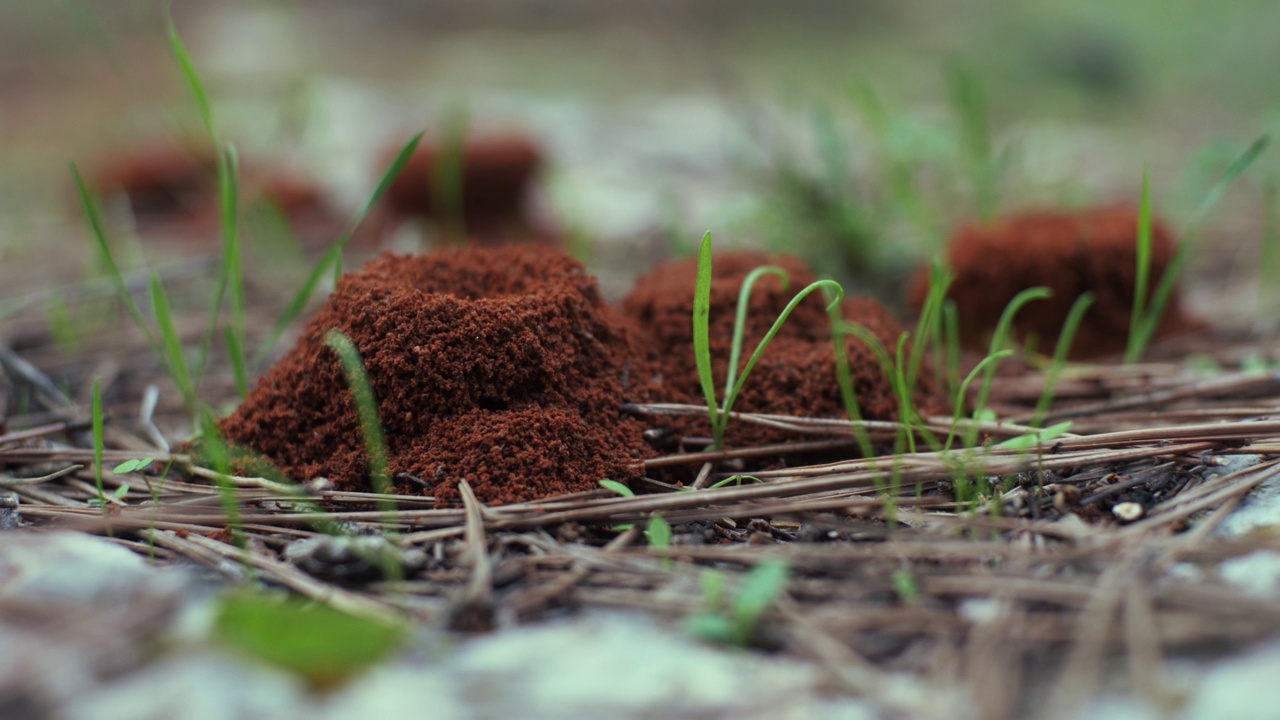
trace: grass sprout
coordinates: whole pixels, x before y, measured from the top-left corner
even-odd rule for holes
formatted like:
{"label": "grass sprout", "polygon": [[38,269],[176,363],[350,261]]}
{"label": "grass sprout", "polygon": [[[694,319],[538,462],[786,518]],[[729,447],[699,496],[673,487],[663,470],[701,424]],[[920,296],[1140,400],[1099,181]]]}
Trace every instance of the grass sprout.
{"label": "grass sprout", "polygon": [[757,635],[759,622],[765,613],[785,591],[790,578],[790,568],[786,560],[772,559],[758,564],[745,578],[732,598],[726,604],[723,575],[704,576],[704,611],[687,619],[686,628],[696,636],[713,642],[740,647],[749,647]]}
{"label": "grass sprout", "polygon": [[[711,234],[706,232],[699,250],[693,314],[693,342],[699,379],[707,404],[713,432],[713,450],[722,448],[728,418],[734,403],[752,369],[792,312],[808,295],[816,291],[824,290],[833,304],[838,304],[843,299],[843,287],[831,280],[815,281],[797,293],[782,311],[731,385],[727,384],[723,402],[717,402],[710,356],[709,325],[710,291],[712,272],[712,257]],[[734,341],[731,357],[739,357],[743,333],[741,325],[745,322],[745,313],[742,309],[748,295],[740,292],[738,314],[735,322]],[[781,273],[781,269],[771,268],[762,272],[776,272]],[[752,276],[759,278],[759,274],[753,272]]]}
{"label": "grass sprout", "polygon": [[1085,314],[1092,305],[1095,299],[1094,292],[1085,292],[1076,299],[1069,311],[1059,335],[1050,364],[1044,374],[1044,387],[1035,407],[1030,424],[1033,428],[1040,426],[1052,403],[1056,389],[1057,383],[1076,334]]}
{"label": "grass sprout", "polygon": [[[1138,260],[1134,304],[1135,311],[1125,354],[1125,363],[1133,363],[1139,361],[1154,337],[1174,288],[1187,261],[1190,248],[1209,213],[1239,176],[1245,172],[1270,144],[1270,136],[1264,134],[1254,141],[1234,159],[1198,207],[1187,229],[1179,239],[1174,255],[1151,295],[1150,302],[1146,303],[1146,287],[1150,273],[1151,217],[1149,191],[1145,170],[1137,236],[1137,250]],[[1136,312],[1140,306],[1143,312]]]}

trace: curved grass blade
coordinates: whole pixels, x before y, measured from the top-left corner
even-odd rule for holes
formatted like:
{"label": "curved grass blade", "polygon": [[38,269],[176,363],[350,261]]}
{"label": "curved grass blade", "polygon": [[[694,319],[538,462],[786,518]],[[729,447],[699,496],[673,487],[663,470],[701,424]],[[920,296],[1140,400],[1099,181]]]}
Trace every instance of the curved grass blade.
{"label": "curved grass blade", "polygon": [[843,298],[843,288],[833,280],[819,280],[812,283],[797,293],[784,309],[754,351],[732,389],[726,397],[721,412],[725,418],[730,411],[748,376],[763,353],[798,304],[814,291],[823,290],[828,292],[828,297],[835,297],[830,302],[828,308],[841,302]]}
{"label": "curved grass blade", "polygon": [[[325,334],[325,342],[338,356],[346,378],[365,442],[371,484],[374,492],[384,495],[390,494],[393,490],[389,471],[387,450],[376,397],[369,381],[359,350],[347,335],[333,328]],[[384,532],[389,535],[395,534],[393,517],[396,503],[388,498],[378,498],[379,509],[385,515]]]}
{"label": "curved grass blade", "polygon": [[730,393],[736,379],[739,366],[751,291],[755,283],[766,274],[776,276],[781,279],[783,292],[787,290],[790,280],[789,275],[782,268],[775,266],[761,266],[752,270],[745,279],[740,290],[737,304],[729,367],[725,385],[725,397]]}
{"label": "curved grass blade", "polygon": [[[1052,292],[1046,287],[1041,286],[1024,290],[1015,295],[1003,311],[991,340],[988,356],[994,355],[1006,345],[1014,319],[1023,306],[1032,301],[1052,297]],[[975,404],[975,415],[986,407],[997,363],[993,363],[987,366],[979,392],[978,400]]]}
{"label": "curved grass blade", "polygon": [[1033,427],[1039,427],[1052,403],[1057,383],[1067,356],[1084,315],[1094,302],[1094,293],[1085,292],[1074,302],[1063,325],[1049,368],[1045,374],[1045,384],[1029,424]]}
{"label": "curved grass blade", "polygon": [[384,174],[373,192],[362,207],[352,219],[339,237],[329,248],[314,267],[303,284],[273,328],[271,334],[256,354],[252,363],[259,366],[267,357],[287,328],[302,314],[320,282],[330,268],[339,266],[343,250],[356,229],[386,192],[392,183],[399,175],[422,140],[424,131],[420,131],[402,148],[391,165]]}
{"label": "curved grass blade", "polygon": [[[956,427],[960,418],[964,413],[964,400],[967,396],[969,387],[976,377],[1001,360],[1014,354],[1013,350],[1007,349],[990,354],[984,358],[972,369],[961,383],[955,399],[953,417],[944,449],[949,450],[956,434]],[[979,407],[975,405],[975,416],[980,415],[985,406]]]}
{"label": "curved grass blade", "polygon": [[198,405],[194,385],[180,336],[174,322],[168,297],[158,274],[153,271],[150,277],[150,285],[153,308],[164,345],[163,355],[170,374],[182,397],[187,411],[194,413]]}

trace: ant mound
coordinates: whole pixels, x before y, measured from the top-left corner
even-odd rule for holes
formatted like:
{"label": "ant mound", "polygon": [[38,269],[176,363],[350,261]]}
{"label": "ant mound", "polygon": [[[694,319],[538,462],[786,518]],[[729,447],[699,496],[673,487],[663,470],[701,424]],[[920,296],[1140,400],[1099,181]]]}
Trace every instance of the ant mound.
{"label": "ant mound", "polygon": [[[837,379],[830,324],[822,292],[808,295],[794,310],[752,370],[733,408],[737,411],[828,418],[846,417]],[[687,259],[662,265],[640,278],[622,306],[629,317],[648,332],[650,353],[661,366],[661,376],[654,379],[664,397],[692,404],[704,404],[692,343],[692,322],[697,260]],[[726,252],[714,255],[709,317],[710,351],[717,392],[722,393],[730,356],[739,291],[746,277],[759,266],[772,265],[785,269],[791,283],[784,289],[781,279],[771,275],[760,278],[753,288],[746,317],[741,358],[742,367],[795,294],[818,278],[801,259],[789,255],[771,256],[757,252]],[[857,338],[845,338],[852,379],[860,410],[865,419],[897,420],[899,403],[873,351]],[[870,297],[846,299],[841,308],[843,320],[862,324],[892,352],[903,329],[883,305]],[[730,422],[727,433],[728,443],[738,446],[782,441],[790,436],[763,427]],[[927,364],[918,381],[915,406],[926,414],[942,410],[946,402],[934,388]],[[695,430],[706,435],[708,430],[705,418]]]}
{"label": "ant mound", "polygon": [[[87,178],[87,184],[109,202],[119,199],[125,200],[140,231],[158,236],[197,237],[216,237],[221,215],[216,154],[206,146],[157,145],[123,151],[99,161]],[[284,169],[269,169],[246,165],[237,180],[243,204],[266,203],[276,209],[305,246],[315,246],[332,240],[343,227],[321,189],[300,173]]]}
{"label": "ant mound", "polygon": [[393,481],[400,492],[433,495],[438,508],[458,501],[458,483],[465,478],[483,503],[502,504],[597,488],[599,479],[633,480],[642,473],[641,461],[654,453],[643,441],[644,424],[620,412],[625,400],[640,390],[630,380],[644,375],[631,361],[639,354],[631,335],[602,299],[596,283],[576,260],[546,248],[511,246],[496,249],[470,248],[414,256],[385,253],[340,280],[336,291],[308,325],[296,346],[260,380],[248,399],[221,425],[226,438],[266,457],[296,481],[325,475],[341,490],[370,490],[367,461],[356,411],[337,356],[324,339],[332,328],[347,334],[359,350],[378,404]]}
{"label": "ant mound", "polygon": [[[445,223],[453,219],[443,201],[441,184],[449,161],[456,161],[461,205],[461,220],[469,237],[478,244],[491,246],[516,241],[555,245],[554,239],[535,228],[529,216],[528,207],[535,179],[543,164],[543,154],[536,141],[521,135],[495,135],[468,139],[456,150],[457,158],[449,158],[450,148],[443,144],[423,145],[409,159],[386,193],[383,223],[392,226],[407,220],[420,219],[436,223]],[[400,148],[387,153],[387,165]]]}
{"label": "ant mound", "polygon": [[[1041,352],[1052,352],[1073,302],[1085,292],[1093,292],[1095,297],[1076,334],[1070,354],[1074,359],[1094,358],[1123,352],[1127,342],[1136,287],[1138,213],[1129,207],[1106,207],[1082,212],[1038,211],[1009,216],[990,224],[966,226],[953,235],[949,243],[948,262],[956,277],[948,295],[956,302],[962,343],[983,352],[1004,310],[1018,292],[1042,285],[1053,291],[1050,298],[1032,301],[1020,310],[1012,326],[1020,341]],[[1176,248],[1170,232],[1163,223],[1153,220],[1149,289],[1153,292],[1170,265]],[[1176,290],[1170,296],[1157,336],[1167,336],[1195,325],[1183,312]],[[920,309],[928,292],[928,273],[922,270],[911,285],[911,305]]]}

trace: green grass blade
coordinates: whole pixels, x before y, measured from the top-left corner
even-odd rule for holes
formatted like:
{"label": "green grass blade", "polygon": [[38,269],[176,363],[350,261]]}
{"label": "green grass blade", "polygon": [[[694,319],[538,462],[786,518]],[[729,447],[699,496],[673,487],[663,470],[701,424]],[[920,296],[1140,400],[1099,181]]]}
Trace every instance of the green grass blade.
{"label": "green grass blade", "polygon": [[1094,302],[1094,293],[1086,292],[1077,298],[1070,309],[1059,336],[1050,365],[1045,374],[1045,384],[1034,410],[1030,425],[1034,427],[1040,426],[1052,403],[1057,383],[1076,334],[1085,314]]}
{"label": "green grass blade", "polygon": [[107,267],[112,280],[122,301],[137,325],[143,332],[149,345],[154,349],[158,349],[159,345],[153,332],[137,305],[134,301],[123,276],[112,254],[105,227],[97,204],[87,188],[76,164],[72,161],[69,165],[75,186],[90,225],[101,259]]}
{"label": "green grass blade", "polygon": [[1131,328],[1132,346],[1126,353],[1126,361],[1136,362],[1153,339],[1163,317],[1168,301],[1188,259],[1191,244],[1209,213],[1237,178],[1244,173],[1269,145],[1271,136],[1264,134],[1251,143],[1230,165],[1219,180],[1209,191],[1188,228],[1178,242],[1178,247],[1165,272],[1160,279],[1137,328]]}
{"label": "green grass blade", "polygon": [[231,327],[225,327],[224,332],[225,339],[230,357],[237,393],[242,400],[247,397],[249,389],[249,374],[245,359],[245,351],[239,334]]}
{"label": "green grass blade", "polygon": [[962,146],[968,157],[971,172],[974,176],[975,198],[979,215],[986,220],[993,217],[997,209],[998,168],[993,158],[987,103],[983,89],[977,78],[966,68],[956,63],[950,70],[952,101],[959,118]]}
{"label": "green grass blade", "polygon": [[94,457],[94,475],[98,499],[101,504],[104,521],[108,523],[108,534],[110,534],[108,508],[103,482],[104,425],[103,409],[101,395],[101,382],[99,378],[95,378],[92,399],[92,426]]}
{"label": "green grass blade", "polygon": [[598,482],[602,487],[611,491],[622,497],[630,498],[634,496],[634,492],[626,485],[617,481],[609,479],[605,479]]}
{"label": "green grass blade", "polygon": [[164,343],[164,355],[170,374],[182,397],[188,412],[194,413],[197,407],[197,400],[194,385],[179,333],[174,322],[168,297],[158,274],[152,271],[150,283],[152,301],[158,327]]}
{"label": "green grass blade", "polygon": [[757,346],[731,391],[726,397],[721,412],[726,418],[729,413],[748,376],[761,356],[788,318],[796,306],[814,291],[823,290],[829,298],[835,297],[830,302],[828,308],[841,302],[843,298],[843,288],[833,280],[817,280],[796,294],[780,314],[764,337]]}
{"label": "green grass blade", "polygon": [[730,359],[724,391],[726,398],[731,391],[737,376],[739,366],[751,291],[755,283],[763,276],[767,274],[774,275],[780,278],[782,285],[782,291],[786,292],[790,281],[789,275],[782,268],[775,266],[762,266],[752,270],[745,279],[741,287],[737,303]]}
{"label": "green grass blade", "polygon": [[468,113],[465,106],[458,106],[448,113],[442,127],[442,150],[432,171],[432,194],[437,200],[446,237],[451,244],[465,244],[467,231],[464,213],[464,199],[465,148],[468,129]]}
{"label": "green grass blade", "polygon": [[195,66],[185,45],[173,22],[168,1],[165,6],[168,37],[172,51],[179,64],[181,71],[188,86],[192,91],[201,119],[204,124],[209,137],[216,143],[217,136],[210,101]]}
{"label": "green grass blade", "polygon": [[304,311],[321,280],[330,269],[340,267],[342,252],[356,229],[383,196],[407,163],[419,145],[424,134],[421,130],[402,148],[370,196],[339,237],[328,249],[316,265],[273,328],[272,333],[255,356],[253,365],[258,366],[264,361],[286,330]]}
{"label": "green grass blade", "polygon": [[[955,401],[953,416],[944,450],[949,450],[955,436],[959,420],[964,413],[964,402],[971,384],[977,377],[1002,360],[1013,355],[1013,350],[1006,349],[990,354],[985,357],[972,369],[961,383]],[[975,403],[974,416],[980,415],[985,407],[985,398],[980,405]]]}
{"label": "green grass blade", "polygon": [[1258,305],[1259,319],[1274,313],[1280,281],[1280,201],[1280,181],[1273,171],[1267,175],[1262,184],[1262,205],[1263,223],[1261,252],[1259,260]]}
{"label": "green grass blade", "polygon": [[1269,134],[1264,134],[1256,139],[1230,164],[1221,177],[1210,190],[1197,209],[1194,223],[1197,227],[1199,223],[1209,213],[1239,176],[1245,172],[1268,147],[1271,141]]}
{"label": "green grass blade", "polygon": [[[1028,303],[1038,299],[1045,299],[1052,296],[1052,292],[1046,287],[1041,286],[1020,291],[1010,302],[1003,311],[991,340],[988,356],[990,356],[1005,348],[1017,313]],[[975,414],[986,407],[996,367],[994,363],[987,367],[979,393],[979,397],[975,407]]]}
{"label": "green grass blade", "polygon": [[1152,230],[1152,219],[1150,199],[1149,172],[1144,167],[1136,243],[1136,261],[1135,290],[1132,304],[1130,330],[1125,355],[1125,363],[1135,362],[1141,354],[1144,346],[1141,340],[1141,329],[1145,321],[1151,260]]}
{"label": "green grass blade", "polygon": [[[334,350],[340,360],[365,442],[371,485],[374,492],[389,495],[393,490],[389,469],[387,450],[377,400],[367,374],[359,351],[348,336],[337,330],[329,330],[325,336],[325,343]],[[384,532],[389,535],[394,534],[394,524],[395,502],[387,498],[379,498],[378,505],[384,516]]]}
{"label": "green grass blade", "polygon": [[[194,374],[198,378],[202,376],[207,363],[213,340],[217,332],[224,302],[229,293],[232,307],[232,331],[237,337],[236,347],[243,349],[245,328],[243,285],[243,271],[239,227],[239,166],[238,157],[233,145],[228,144],[219,157],[217,168],[223,241],[223,253],[210,312],[211,316],[202,343]],[[244,363],[246,359],[232,356],[232,362]]]}
{"label": "green grass blade", "polygon": [[696,367],[711,421],[715,443],[713,447],[719,449],[723,438],[721,413],[717,404],[710,352],[709,329],[710,293],[712,273],[712,255],[711,232],[705,233],[699,249],[692,322],[692,336]]}
{"label": "green grass blade", "polygon": [[[214,483],[218,490],[219,500],[231,531],[233,543],[242,551],[247,550],[247,540],[241,519],[236,488],[231,479],[231,456],[229,448],[222,436],[215,420],[208,409],[200,410],[201,441],[200,447],[203,458],[208,461],[210,468],[215,472]],[[255,569],[245,554],[241,559],[248,574],[253,575]]]}

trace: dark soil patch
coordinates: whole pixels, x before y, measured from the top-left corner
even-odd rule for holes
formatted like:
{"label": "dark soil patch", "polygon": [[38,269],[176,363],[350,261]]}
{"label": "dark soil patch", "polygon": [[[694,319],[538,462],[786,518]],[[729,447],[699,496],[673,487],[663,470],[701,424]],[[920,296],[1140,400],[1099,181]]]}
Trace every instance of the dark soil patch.
{"label": "dark soil patch", "polygon": [[[1003,311],[1019,291],[1042,285],[1054,292],[1051,298],[1031,302],[1019,312],[1014,327],[1019,339],[1041,352],[1051,352],[1073,302],[1086,291],[1095,293],[1095,301],[1079,328],[1070,356],[1077,358],[1094,358],[1123,352],[1127,341],[1135,292],[1137,211],[1126,207],[1107,207],[1080,212],[1038,211],[1009,216],[990,224],[962,227],[950,240],[947,260],[957,276],[949,295],[957,304],[962,341],[975,350],[984,351]],[[1152,292],[1165,272],[1176,250],[1171,233],[1161,221],[1153,221],[1150,285]],[[1195,326],[1182,311],[1176,290],[1171,297],[1157,335],[1166,335]],[[912,304],[919,309],[927,291],[927,272],[920,273],[912,284]]]}
{"label": "dark soil patch", "polygon": [[[341,368],[323,336],[332,327],[349,335],[361,353],[380,405],[392,470],[400,491],[433,494],[439,506],[456,501],[458,482],[465,477],[484,503],[501,504],[596,488],[600,479],[632,480],[642,473],[642,460],[655,454],[643,439],[647,424],[622,412],[626,402],[702,402],[691,348],[691,315],[695,268],[691,260],[660,267],[640,282],[620,313],[603,302],[595,282],[578,262],[550,249],[512,246],[497,249],[471,248],[420,256],[384,255],[344,279],[323,309],[310,322],[297,346],[261,380],[243,406],[222,424],[228,438],[265,455],[296,480],[327,476],[341,489],[368,490],[363,442]],[[824,302],[816,297],[800,306],[753,372],[737,407],[744,410],[816,417],[843,416]],[[734,253],[717,257],[711,322],[717,371],[724,378],[738,287],[748,271],[761,264],[781,264],[791,272],[795,289],[813,280],[813,274],[796,258]],[[865,416],[878,419],[895,418],[896,408],[880,367],[862,343],[849,341],[851,363]],[[753,295],[747,340],[750,351],[792,295],[770,278]],[[845,315],[870,327],[888,345],[895,343],[902,329],[875,300],[859,299],[845,303]],[[737,423],[729,439],[740,444],[787,439],[780,432]],[[940,403],[925,379],[918,400],[925,409]],[[704,419],[680,423],[682,432],[710,432]]]}

